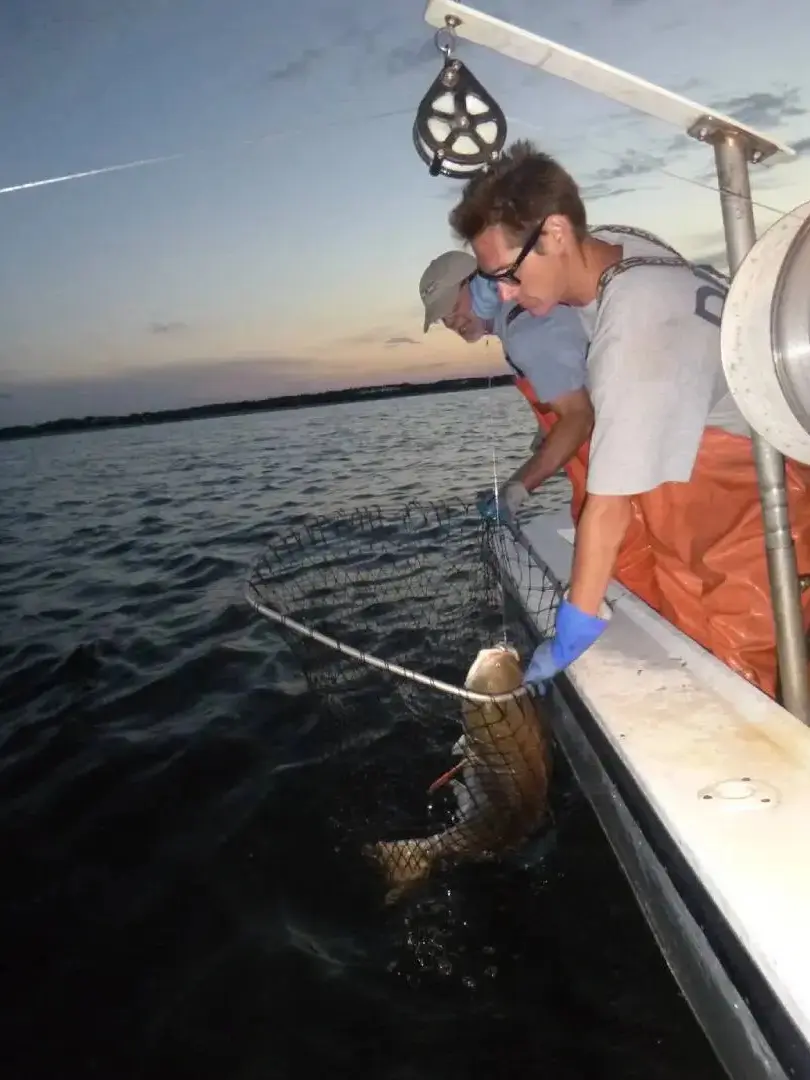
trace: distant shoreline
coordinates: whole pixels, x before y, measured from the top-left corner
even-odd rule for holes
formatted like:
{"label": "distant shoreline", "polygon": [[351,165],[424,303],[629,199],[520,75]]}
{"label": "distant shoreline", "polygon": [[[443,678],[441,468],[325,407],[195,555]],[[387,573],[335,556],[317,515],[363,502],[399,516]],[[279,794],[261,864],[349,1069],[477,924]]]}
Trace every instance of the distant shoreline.
{"label": "distant shoreline", "polygon": [[324,391],[320,392],[237,402],[220,403],[186,408],[136,413],[125,415],[61,419],[33,425],[19,425],[0,429],[0,441],[70,433],[157,424],[295,408],[301,408],[359,401],[470,390],[510,384],[514,376],[504,375],[442,380],[430,383],[405,383]]}

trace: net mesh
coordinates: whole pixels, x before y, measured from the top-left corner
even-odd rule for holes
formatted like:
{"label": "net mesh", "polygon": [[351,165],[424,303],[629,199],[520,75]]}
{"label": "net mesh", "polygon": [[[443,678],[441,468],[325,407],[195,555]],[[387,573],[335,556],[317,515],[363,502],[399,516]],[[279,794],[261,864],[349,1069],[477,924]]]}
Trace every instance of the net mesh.
{"label": "net mesh", "polygon": [[[528,547],[517,543],[509,530],[490,524],[466,504],[410,504],[397,512],[364,509],[275,531],[250,573],[245,594],[256,609],[274,623],[320,704],[336,719],[327,753],[349,760],[356,780],[343,825],[385,884],[387,901],[393,902],[449,863],[486,860],[516,848],[546,822],[551,743],[542,700],[521,686],[522,670],[538,637],[549,631],[563,589]],[[521,593],[521,606],[510,602],[509,590]]]}

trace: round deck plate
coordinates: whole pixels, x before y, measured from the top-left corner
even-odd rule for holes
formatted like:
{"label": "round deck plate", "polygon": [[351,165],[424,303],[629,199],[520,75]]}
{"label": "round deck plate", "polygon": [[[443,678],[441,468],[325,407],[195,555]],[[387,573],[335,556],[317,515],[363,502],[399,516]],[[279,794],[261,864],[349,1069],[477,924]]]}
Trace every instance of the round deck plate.
{"label": "round deck plate", "polygon": [[780,800],[779,792],[771,785],[760,779],[747,776],[728,778],[701,789],[698,793],[698,798],[709,806],[725,810],[761,810],[777,806]]}

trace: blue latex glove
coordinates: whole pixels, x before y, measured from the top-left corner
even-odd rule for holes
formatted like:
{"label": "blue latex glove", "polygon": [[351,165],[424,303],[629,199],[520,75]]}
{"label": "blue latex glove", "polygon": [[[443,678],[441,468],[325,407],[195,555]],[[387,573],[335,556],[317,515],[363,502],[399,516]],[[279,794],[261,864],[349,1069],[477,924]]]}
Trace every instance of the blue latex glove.
{"label": "blue latex glove", "polygon": [[498,291],[497,283],[482,278],[477,274],[470,280],[470,292],[473,312],[480,318],[487,320],[493,319],[502,303]]}
{"label": "blue latex glove", "polygon": [[554,637],[541,643],[534,652],[524,675],[523,683],[542,687],[542,683],[553,677],[582,655],[601,635],[608,625],[608,620],[586,614],[566,600],[562,600],[558,609]]}

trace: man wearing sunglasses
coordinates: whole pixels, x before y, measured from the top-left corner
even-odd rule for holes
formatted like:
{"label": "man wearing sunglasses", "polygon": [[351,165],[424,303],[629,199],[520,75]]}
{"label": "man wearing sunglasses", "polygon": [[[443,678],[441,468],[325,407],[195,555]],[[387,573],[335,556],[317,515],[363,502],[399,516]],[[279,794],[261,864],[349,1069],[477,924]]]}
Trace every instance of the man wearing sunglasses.
{"label": "man wearing sunglasses", "polygon": [[[582,511],[578,522],[570,588],[558,611],[555,636],[537,649],[525,675],[526,681],[541,684],[576,660],[605,630],[609,613],[602,602],[613,575],[680,629],[770,695],[776,693],[776,650],[758,486],[749,429],[729,392],[720,358],[720,318],[728,283],[718,272],[690,264],[658,238],[622,225],[590,230],[576,182],[556,161],[526,142],[517,142],[489,169],[470,179],[449,218],[457,237],[472,244],[481,276],[495,283],[503,300],[517,301],[534,315],[544,317],[563,303],[578,309],[589,340],[588,382],[595,413]],[[800,575],[810,573],[810,469],[788,460],[786,478]],[[621,568],[622,554],[634,529],[646,537],[645,551],[636,560],[633,584]],[[806,626],[810,620],[810,593],[804,593]]]}
{"label": "man wearing sunglasses", "polygon": [[[561,307],[544,319],[533,318],[516,303],[501,301],[496,287],[478,276],[475,257],[456,249],[437,256],[424,271],[420,281],[420,294],[425,309],[424,332],[435,322],[441,322],[470,344],[492,333],[501,340],[506,360],[515,375],[515,384],[531,405],[540,429],[531,447],[532,454],[499,489],[497,511],[501,520],[512,518],[529,494],[560,469],[564,467],[576,491],[575,474],[583,477],[588,459],[578,452],[587,442],[593,423],[593,410],[585,384],[587,339],[575,310]],[[480,513],[489,518],[496,517],[495,494],[491,493],[479,502]]]}

